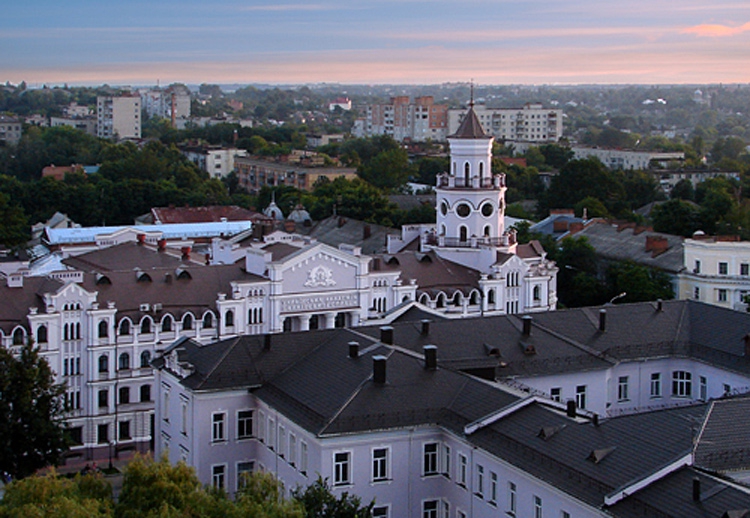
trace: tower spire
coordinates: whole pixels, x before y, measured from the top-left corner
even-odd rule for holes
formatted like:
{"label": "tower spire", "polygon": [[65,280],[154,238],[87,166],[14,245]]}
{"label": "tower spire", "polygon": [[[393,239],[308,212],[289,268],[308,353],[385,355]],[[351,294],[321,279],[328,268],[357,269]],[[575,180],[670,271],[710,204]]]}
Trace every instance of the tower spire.
{"label": "tower spire", "polygon": [[470,81],[470,101],[469,105],[471,109],[472,108],[474,107],[474,90],[473,77]]}

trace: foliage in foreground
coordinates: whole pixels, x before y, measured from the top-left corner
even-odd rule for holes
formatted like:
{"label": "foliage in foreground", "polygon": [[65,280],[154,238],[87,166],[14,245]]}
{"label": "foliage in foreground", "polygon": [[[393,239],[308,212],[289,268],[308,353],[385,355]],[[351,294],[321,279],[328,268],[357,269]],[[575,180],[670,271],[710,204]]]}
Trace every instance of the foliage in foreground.
{"label": "foliage in foreground", "polygon": [[30,477],[11,483],[6,489],[5,499],[0,500],[0,518],[82,518],[86,517],[105,518],[151,517],[156,518],[198,517],[235,518],[369,518],[373,502],[363,507],[358,497],[344,493],[338,497],[334,496],[326,480],[320,478],[308,487],[295,489],[289,499],[283,498],[283,486],[272,474],[257,472],[248,475],[232,501],[223,490],[201,485],[194,469],[181,462],[176,465],[171,465],[165,456],[157,462],[148,457],[137,456],[124,470],[122,490],[115,504],[110,483],[99,474],[77,475],[73,478],[60,477],[53,471],[43,476]]}

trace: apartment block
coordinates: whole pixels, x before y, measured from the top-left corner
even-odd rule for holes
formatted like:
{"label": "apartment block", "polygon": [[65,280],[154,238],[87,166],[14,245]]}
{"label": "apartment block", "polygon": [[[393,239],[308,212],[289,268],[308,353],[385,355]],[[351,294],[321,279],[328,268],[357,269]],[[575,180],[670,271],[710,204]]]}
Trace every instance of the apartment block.
{"label": "apartment block", "polygon": [[[563,134],[563,109],[547,109],[540,103],[526,103],[521,109],[497,109],[489,108],[483,105],[477,105],[473,108],[485,132],[502,141],[513,140],[543,143],[559,141]],[[456,132],[467,113],[468,109],[453,109],[448,111],[448,127],[449,133]]]}
{"label": "apartment block", "polygon": [[97,101],[97,136],[101,138],[118,139],[141,139],[141,97],[136,94],[125,94],[118,96],[98,96]]}
{"label": "apartment block", "polygon": [[409,140],[418,141],[434,140],[439,141],[444,141],[448,135],[447,112],[447,105],[441,104],[435,104],[432,96],[415,97],[413,103],[408,96],[399,96],[391,98],[388,104],[375,104],[367,106],[365,119],[356,124],[353,133],[359,137],[367,137],[377,135],[388,135],[399,141]]}

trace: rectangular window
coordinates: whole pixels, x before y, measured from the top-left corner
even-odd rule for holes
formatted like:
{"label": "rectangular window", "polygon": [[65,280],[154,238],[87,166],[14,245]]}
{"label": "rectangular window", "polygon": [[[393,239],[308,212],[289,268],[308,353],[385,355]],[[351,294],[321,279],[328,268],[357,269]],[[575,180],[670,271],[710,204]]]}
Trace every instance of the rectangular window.
{"label": "rectangular window", "polygon": [[423,447],[423,470],[422,475],[425,476],[434,475],[438,474],[438,443],[425,443]]}
{"label": "rectangular window", "polygon": [[130,388],[128,387],[121,387],[119,390],[119,403],[122,404],[129,404],[130,402]]}
{"label": "rectangular window", "polygon": [[375,506],[377,507],[373,507],[371,514],[372,518],[388,518],[389,516],[389,507],[387,506]]}
{"label": "rectangular window", "polygon": [[650,386],[650,398],[657,398],[662,396],[661,379],[661,373],[651,373]]}
{"label": "rectangular window", "polygon": [[285,447],[287,445],[286,440],[286,431],[284,426],[279,425],[278,436],[278,452],[281,457],[285,458],[286,454]]}
{"label": "rectangular window", "polygon": [[484,468],[482,465],[476,464],[477,477],[477,481],[476,492],[477,496],[484,498]]}
{"label": "rectangular window", "polygon": [[535,495],[533,498],[534,502],[534,518],[542,518],[542,501],[541,497]]}
{"label": "rectangular window", "polygon": [[97,444],[107,444],[109,441],[108,424],[101,424],[97,426]]}
{"label": "rectangular window", "polygon": [[258,416],[259,417],[257,431],[258,429],[258,438],[261,442],[265,442],[265,426],[266,426],[264,413],[261,411],[259,411]]}
{"label": "rectangular window", "polygon": [[699,286],[695,286],[694,289],[693,298],[696,300],[700,300],[700,288]]}
{"label": "rectangular window", "polygon": [[239,490],[245,487],[247,482],[247,478],[251,475],[254,470],[254,461],[247,461],[243,462],[237,462],[237,489]]}
{"label": "rectangular window", "polygon": [[336,486],[351,484],[351,452],[338,452],[334,454],[334,463],[333,484]]}
{"label": "rectangular window", "polygon": [[727,290],[725,289],[719,289],[718,292],[717,297],[719,302],[726,302],[727,300]]}
{"label": "rectangular window", "polygon": [[388,476],[388,448],[377,448],[372,450],[372,481],[380,481],[387,480]]}
{"label": "rectangular window", "polygon": [[290,432],[289,437],[289,444],[288,461],[291,466],[295,466],[297,458],[296,451],[296,436]]}
{"label": "rectangular window", "polygon": [[465,487],[467,486],[468,459],[465,455],[459,453],[458,458],[458,466],[457,483]]}
{"label": "rectangular window", "polygon": [[746,276],[750,275],[750,264],[745,263],[741,263],[743,264],[740,264],[740,275],[745,276]]}
{"label": "rectangular window", "polygon": [[131,439],[130,430],[130,421],[120,421],[119,424],[118,436],[120,440],[127,440]]}
{"label": "rectangular window", "polygon": [[212,441],[217,442],[226,440],[225,431],[225,413],[213,413],[212,416]]}
{"label": "rectangular window", "polygon": [[268,422],[267,443],[269,448],[273,450],[276,446],[276,424],[274,419],[269,417]]}
{"label": "rectangular window", "polygon": [[571,516],[569,512],[562,510],[560,516],[560,518],[571,518]]}
{"label": "rectangular window", "polygon": [[726,262],[719,262],[718,266],[719,274],[722,275],[727,275],[728,271],[728,263]]}
{"label": "rectangular window", "polygon": [[253,436],[253,410],[243,410],[238,412],[237,417],[237,439],[245,439]]}
{"label": "rectangular window", "polygon": [[628,376],[620,376],[618,379],[618,401],[622,402],[624,401],[628,401],[629,397],[628,392]]}
{"label": "rectangular window", "polygon": [[105,389],[103,389],[98,391],[98,406],[101,407],[108,407],[108,391]]}
{"label": "rectangular window", "polygon": [[436,500],[423,501],[423,511],[422,518],[438,518],[439,501]]}
{"label": "rectangular window", "polygon": [[707,378],[703,376],[699,376],[699,399],[703,401],[707,401]]}
{"label": "rectangular window", "polygon": [[561,402],[562,400],[562,388],[560,387],[554,387],[550,389],[550,396],[553,401]]}
{"label": "rectangular window", "polygon": [[441,469],[444,476],[450,479],[451,457],[451,449],[449,445],[443,444],[442,449],[442,454]]}
{"label": "rectangular window", "polygon": [[183,400],[181,404],[181,432],[183,435],[187,435],[188,423],[188,406],[187,402]]}
{"label": "rectangular window", "polygon": [[225,487],[226,467],[225,465],[216,465],[212,467],[212,483],[214,487],[218,489],[222,489]]}
{"label": "rectangular window", "polygon": [[692,393],[692,376],[690,372],[684,371],[674,371],[672,379],[672,395],[676,397],[691,397]]}
{"label": "rectangular window", "polygon": [[497,501],[498,476],[496,473],[491,471],[490,474],[490,491],[489,495],[490,499],[490,503],[495,504]]}
{"label": "rectangular window", "polygon": [[515,517],[517,506],[517,488],[515,483],[509,481],[508,486],[508,513]]}
{"label": "rectangular window", "polygon": [[576,387],[576,391],[575,398],[577,408],[581,409],[585,409],[587,403],[586,399],[587,385],[581,385]]}
{"label": "rectangular window", "polygon": [[302,474],[306,474],[308,467],[308,450],[307,445],[304,441],[300,441],[300,464],[299,468]]}
{"label": "rectangular window", "polygon": [[694,267],[694,273],[698,274],[701,273],[701,261],[699,260],[695,260]]}

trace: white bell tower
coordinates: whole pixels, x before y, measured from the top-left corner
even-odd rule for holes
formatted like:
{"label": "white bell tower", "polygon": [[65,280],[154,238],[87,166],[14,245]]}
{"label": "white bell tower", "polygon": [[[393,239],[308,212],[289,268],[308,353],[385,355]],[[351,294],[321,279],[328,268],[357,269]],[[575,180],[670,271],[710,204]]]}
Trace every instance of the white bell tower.
{"label": "white bell tower", "polygon": [[450,152],[450,171],[437,176],[437,226],[436,231],[440,247],[455,248],[474,248],[478,246],[493,246],[500,247],[508,245],[504,224],[505,202],[505,174],[491,174],[493,136],[486,135],[473,108],[473,95],[470,107],[456,134],[448,137]]}

